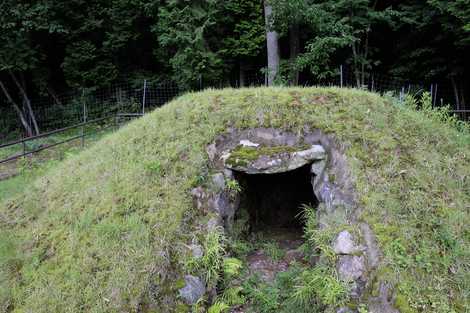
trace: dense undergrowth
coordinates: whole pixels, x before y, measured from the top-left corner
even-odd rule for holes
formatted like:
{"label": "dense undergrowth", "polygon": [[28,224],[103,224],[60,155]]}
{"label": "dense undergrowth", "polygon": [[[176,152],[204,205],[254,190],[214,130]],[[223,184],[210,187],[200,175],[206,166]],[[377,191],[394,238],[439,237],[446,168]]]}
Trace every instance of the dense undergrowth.
{"label": "dense undergrowth", "polygon": [[[165,300],[159,310],[184,308],[176,297],[183,273],[206,266],[207,282],[220,284],[227,272],[221,256],[228,251],[222,247],[207,254],[203,265],[191,264],[185,246],[195,240],[202,242],[214,240],[200,225],[206,217],[193,209],[190,190],[204,181],[208,174],[205,146],[228,128],[276,127],[300,133],[307,127],[333,134],[344,144],[362,209],[361,219],[369,223],[377,236],[384,255],[379,277],[397,286],[396,306],[403,312],[468,312],[470,308],[470,232],[468,227],[470,206],[470,136],[464,126],[448,119],[445,113],[435,111],[419,102],[407,101],[411,105],[394,104],[392,100],[361,91],[330,88],[259,88],[261,89],[215,90],[187,94],[103,139],[97,144],[78,155],[72,156],[29,186],[28,191],[3,202],[0,207],[0,312],[130,312],[158,310],[152,306],[156,296]],[[274,287],[253,285],[233,287],[231,297],[246,297],[257,290],[269,298]],[[307,287],[319,274],[332,273],[329,266],[302,275]],[[287,286],[277,290],[298,290]],[[229,305],[221,297],[220,306]],[[278,286],[286,285],[281,276]],[[309,235],[323,237],[314,231]],[[259,286],[251,293],[250,287]]]}

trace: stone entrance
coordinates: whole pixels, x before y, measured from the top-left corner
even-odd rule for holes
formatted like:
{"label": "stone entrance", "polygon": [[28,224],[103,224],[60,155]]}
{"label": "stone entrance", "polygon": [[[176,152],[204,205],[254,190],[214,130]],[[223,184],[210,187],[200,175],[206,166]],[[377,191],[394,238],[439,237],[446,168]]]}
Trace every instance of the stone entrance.
{"label": "stone entrance", "polygon": [[241,172],[236,172],[234,176],[241,185],[240,204],[240,208],[247,209],[251,229],[264,230],[271,228],[278,229],[289,229],[302,231],[302,209],[305,205],[316,207],[318,202],[313,192],[312,181],[312,176],[309,163],[297,169],[281,173],[267,174],[248,174]]}
{"label": "stone entrance", "polygon": [[[241,223],[252,235],[258,231],[269,233],[269,237],[278,242],[285,255],[274,262],[267,259],[266,249],[260,248],[247,258],[250,271],[259,272],[268,279],[272,279],[272,274],[284,270],[292,261],[301,262],[306,259],[299,253],[299,240],[302,240],[302,220],[298,218],[302,205],[309,205],[316,208],[316,222],[319,230],[329,230],[337,235],[331,238],[331,247],[335,255],[334,261],[339,279],[348,284],[351,301],[358,303],[366,302],[370,313],[397,313],[393,306],[393,288],[374,274],[380,263],[380,252],[377,246],[375,236],[369,226],[360,220],[360,208],[357,200],[353,180],[344,151],[344,147],[331,136],[316,130],[306,129],[293,133],[275,129],[259,128],[242,130],[232,129],[217,137],[213,143],[207,146],[208,163],[210,178],[205,184],[192,190],[192,194],[196,209],[210,215],[206,225],[209,231],[216,229],[223,229],[227,236],[232,236]],[[338,308],[334,312],[353,312],[348,307]],[[316,261],[309,261],[305,266],[316,266]],[[243,218],[242,212],[247,212],[248,217]],[[284,229],[280,237],[279,229]],[[256,240],[257,236],[250,236]]]}

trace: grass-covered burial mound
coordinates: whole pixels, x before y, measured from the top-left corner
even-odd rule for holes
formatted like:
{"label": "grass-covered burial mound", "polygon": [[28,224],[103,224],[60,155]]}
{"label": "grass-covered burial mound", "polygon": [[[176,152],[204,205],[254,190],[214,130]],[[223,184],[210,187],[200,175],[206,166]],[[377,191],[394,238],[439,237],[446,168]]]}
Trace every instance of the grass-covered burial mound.
{"label": "grass-covered burial mound", "polygon": [[400,104],[374,94],[354,90],[311,88],[216,90],[186,94],[105,138],[79,155],[71,157],[31,185],[23,195],[0,203],[0,312],[358,312],[383,313],[394,312],[470,312],[470,135],[444,114],[428,108],[425,97],[419,112],[413,105]]}

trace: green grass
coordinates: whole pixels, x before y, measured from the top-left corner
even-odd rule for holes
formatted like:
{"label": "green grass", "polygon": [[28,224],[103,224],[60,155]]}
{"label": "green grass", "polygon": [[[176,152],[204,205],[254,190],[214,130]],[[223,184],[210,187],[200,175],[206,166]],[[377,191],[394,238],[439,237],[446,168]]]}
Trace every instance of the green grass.
{"label": "green grass", "polygon": [[[204,228],[198,223],[205,218],[193,208],[190,192],[208,172],[205,147],[228,128],[275,127],[300,133],[306,126],[332,134],[347,147],[345,151],[353,174],[362,211],[361,219],[369,223],[378,237],[384,260],[379,272],[382,278],[396,285],[399,294],[396,305],[404,312],[466,312],[470,310],[470,234],[469,230],[470,178],[470,135],[458,131],[429,112],[418,112],[408,106],[399,106],[377,95],[360,91],[330,88],[259,88],[261,89],[215,90],[187,94],[125,127],[115,134],[107,135],[97,144],[77,155],[71,156],[28,186],[27,191],[2,203],[0,211],[0,310],[6,312],[151,312],[153,308],[171,311],[180,305],[174,283],[184,272],[186,257],[184,245],[196,238],[206,238]],[[276,299],[276,292],[268,290],[265,295]],[[164,298],[166,303],[152,304]]]}
{"label": "green grass", "polygon": [[[12,197],[23,192],[29,185],[33,181],[48,172],[47,171],[56,166],[67,157],[79,153],[83,150],[80,138],[72,141],[49,148],[23,158],[8,162],[0,165],[0,175],[5,174],[12,175],[5,179],[0,179],[0,200]],[[80,133],[74,130],[43,138],[37,139],[27,143],[26,151],[31,151],[39,148],[45,145],[50,145],[73,137]],[[91,126],[86,129],[86,135],[84,143],[84,148],[89,147],[99,140],[102,136],[110,131],[109,129],[102,131],[101,127]],[[23,153],[23,149],[21,145],[14,146],[0,149],[0,159],[9,157],[19,153]]]}

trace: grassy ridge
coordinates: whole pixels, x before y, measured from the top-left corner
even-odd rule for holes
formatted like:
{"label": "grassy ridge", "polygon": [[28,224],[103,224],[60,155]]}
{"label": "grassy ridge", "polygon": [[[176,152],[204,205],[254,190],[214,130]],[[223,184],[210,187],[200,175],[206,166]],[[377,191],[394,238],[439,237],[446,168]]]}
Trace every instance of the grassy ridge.
{"label": "grassy ridge", "polygon": [[470,196],[470,136],[458,132],[432,115],[395,105],[376,95],[355,90],[310,88],[283,88],[263,89],[216,90],[187,94],[103,139],[97,144],[76,156],[72,156],[31,185],[27,192],[2,204],[0,210],[0,310],[7,312],[101,312],[139,311],[147,301],[152,284],[157,283],[165,272],[178,272],[184,264],[182,246],[191,239],[189,228],[197,213],[193,209],[189,191],[207,174],[205,146],[228,127],[278,127],[293,131],[302,131],[305,125],[333,134],[348,147],[346,152],[356,181],[356,186],[363,209],[362,218],[369,223],[379,239],[385,266],[380,271],[381,276],[396,284],[399,292],[396,303],[402,312],[465,312],[470,309],[469,298],[470,233],[468,229]]}

